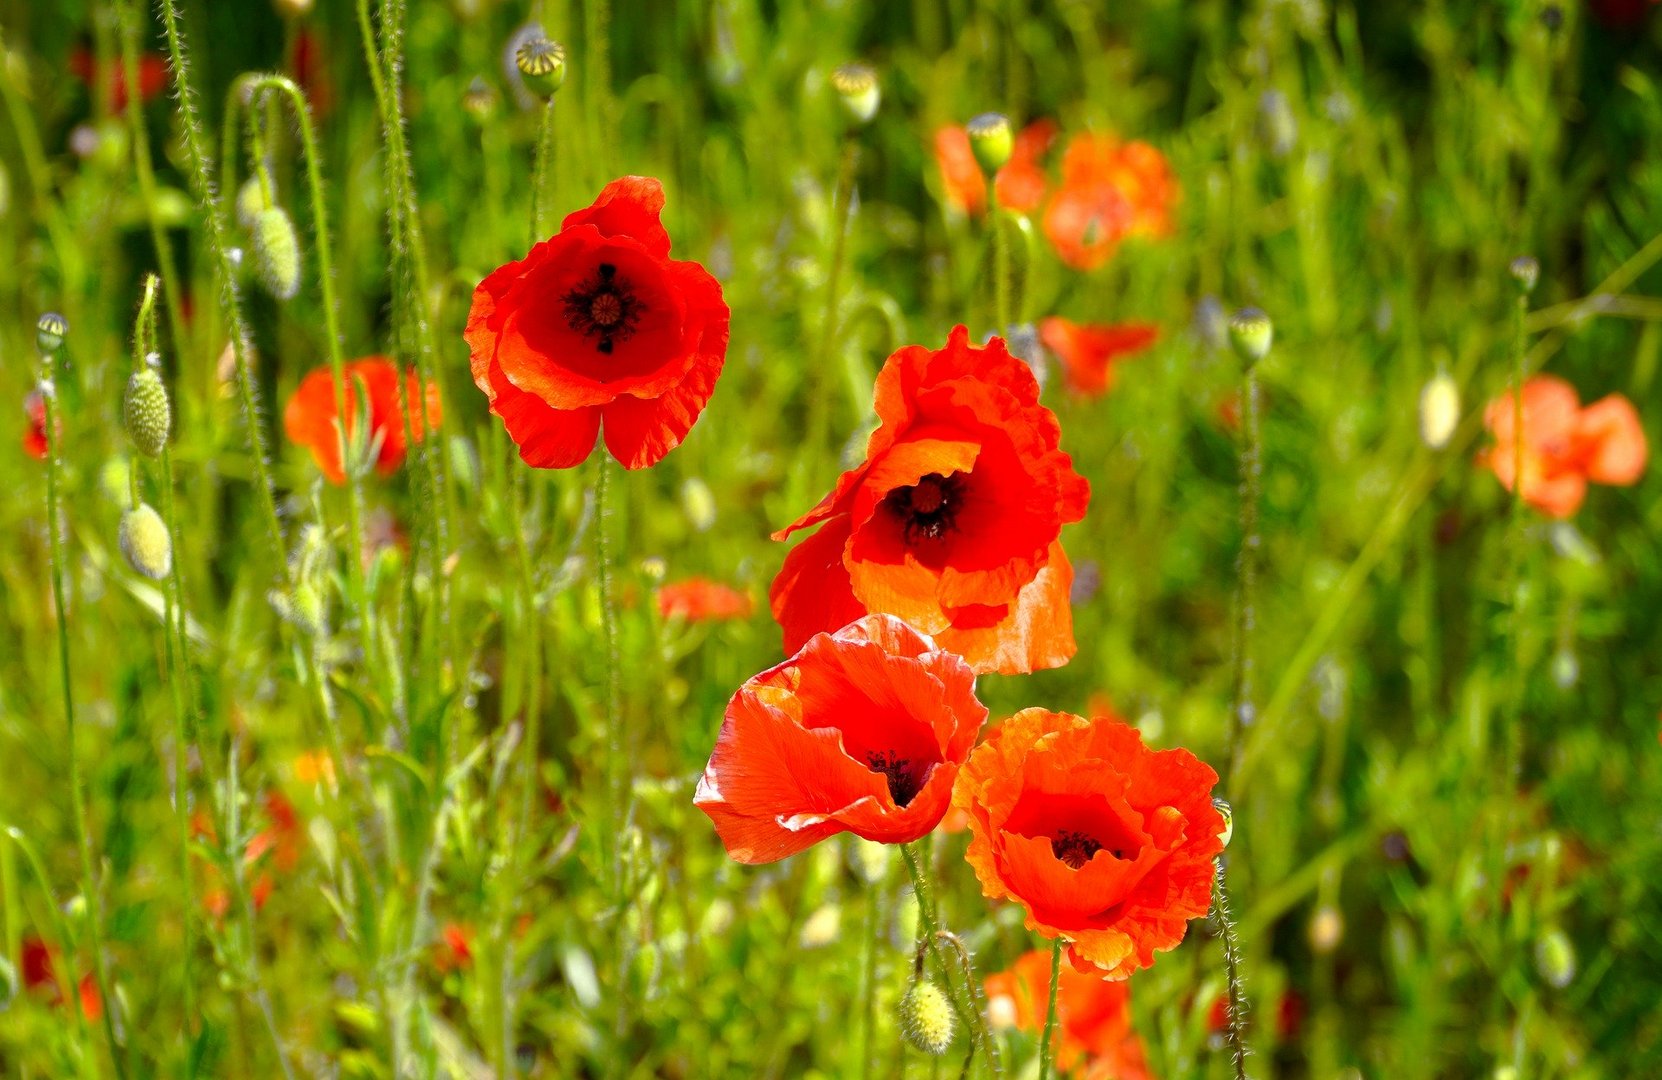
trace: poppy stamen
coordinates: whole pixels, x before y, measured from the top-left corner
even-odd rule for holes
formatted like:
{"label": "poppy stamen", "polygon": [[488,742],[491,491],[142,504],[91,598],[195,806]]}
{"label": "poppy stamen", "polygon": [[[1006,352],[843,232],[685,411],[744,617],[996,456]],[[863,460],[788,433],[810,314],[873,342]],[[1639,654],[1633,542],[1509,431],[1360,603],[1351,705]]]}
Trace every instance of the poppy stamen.
{"label": "poppy stamen", "polygon": [[912,486],[895,490],[887,498],[892,510],[902,518],[905,542],[915,544],[921,538],[938,541],[953,529],[958,511],[960,480],[957,476],[944,476],[929,473]]}
{"label": "poppy stamen", "polygon": [[585,336],[597,338],[596,349],[603,354],[611,354],[617,342],[627,340],[634,332],[646,308],[625,280],[618,276],[615,264],[601,263],[594,275],[564,297],[563,302],[568,324],[572,330]]}
{"label": "poppy stamen", "polygon": [[[1086,865],[1097,852],[1103,849],[1104,845],[1089,835],[1071,830],[1060,831],[1052,841],[1052,847],[1055,857],[1076,871]],[[1117,859],[1123,858],[1122,851],[1110,849],[1110,854]]]}
{"label": "poppy stamen", "polygon": [[916,797],[922,786],[918,777],[909,768],[911,759],[899,757],[888,751],[872,751],[867,754],[868,765],[871,771],[885,776],[893,800],[898,807],[905,807]]}

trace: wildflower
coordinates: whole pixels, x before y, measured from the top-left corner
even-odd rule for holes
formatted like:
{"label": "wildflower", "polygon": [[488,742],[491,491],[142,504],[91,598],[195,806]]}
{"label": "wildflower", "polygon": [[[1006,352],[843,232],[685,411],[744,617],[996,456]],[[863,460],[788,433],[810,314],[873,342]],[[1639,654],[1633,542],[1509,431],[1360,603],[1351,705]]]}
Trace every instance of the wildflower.
{"label": "wildflower", "polygon": [[709,816],[732,859],[754,865],[783,859],[837,833],[848,832],[883,844],[916,841],[935,827],[947,809],[955,779],[988,713],[974,695],[974,674],[964,661],[892,616],[872,614],[831,634],[816,634],[795,657],[748,680],[729,703],[716,745],[696,792],[694,803]]}
{"label": "wildflower", "polygon": [[[62,992],[56,967],[57,952],[37,936],[31,934],[21,940],[18,970],[23,988],[28,991],[42,993],[54,1004],[62,1004]],[[76,990],[81,1011],[88,1021],[97,1021],[103,1017],[103,1005],[94,976],[90,972],[77,983]]]}
{"label": "wildflower", "polygon": [[1062,665],[1075,651],[1068,595],[1073,573],[1059,540],[1062,525],[1082,520],[1090,490],[1059,446],[1060,428],[1053,413],[1041,404],[1034,374],[995,337],[984,347],[970,346],[966,329],[959,325],[939,351],[911,345],[892,354],[877,378],[874,403],[881,426],[869,437],[865,462],[841,476],[832,494],[773,538],[784,541],[795,530],[824,526],[789,553],[770,593],[772,611],[783,627],[786,651],[798,649],[812,634],[835,629],[869,611],[897,615],[982,672],[1019,673]]}
{"label": "wildflower", "polygon": [[708,401],[725,361],[730,315],[717,281],[697,262],[670,260],[670,238],[658,219],[665,197],[657,179],[627,176],[608,184],[592,206],[569,215],[556,236],[535,246],[523,260],[499,267],[477,287],[466,329],[474,380],[506,427],[526,464],[542,468],[570,468],[586,460],[603,425],[606,448],[629,469],[650,467],[681,443]]}
{"label": "wildflower", "polygon": [[[1583,409],[1573,386],[1554,376],[1536,376],[1525,383],[1522,394],[1522,499],[1554,519],[1571,517],[1580,508],[1589,482],[1621,486],[1633,485],[1641,477],[1648,455],[1647,442],[1634,407],[1626,397],[1614,393]],[[1510,392],[1488,404],[1483,420],[1496,441],[1494,447],[1478,455],[1478,463],[1491,469],[1505,489],[1512,491],[1520,455],[1515,430],[1517,399]]]}
{"label": "wildflower", "polygon": [[[1107,1080],[1146,1080],[1150,1077],[1142,1044],[1132,1027],[1129,981],[1110,981],[1097,972],[1081,972],[1065,964],[1060,969],[1057,996],[1058,1029],[1054,1060],[1063,1074],[1083,1068],[1083,1076]],[[1009,969],[988,976],[985,981],[989,1017],[996,1026],[1013,1027],[1039,1035],[1043,1033],[1048,1011],[1051,961],[1048,950],[1034,950],[1023,955]]]}
{"label": "wildflower", "polygon": [[[117,113],[126,108],[129,93],[125,66],[117,62],[108,68],[100,69],[90,48],[78,45],[71,53],[68,60],[69,72],[91,91],[102,90],[108,112]],[[139,101],[146,105],[165,90],[168,82],[168,72],[165,60],[156,53],[145,53],[139,57]]]}
{"label": "wildflower", "polygon": [[[357,433],[360,417],[367,415],[369,427],[368,443],[372,449],[378,444],[374,462],[383,476],[395,472],[403,461],[407,450],[398,383],[398,370],[393,361],[383,356],[370,356],[345,364],[347,413],[343,424],[349,446]],[[315,462],[332,483],[345,483],[345,471],[341,459],[336,390],[329,366],[310,371],[288,401],[284,415],[285,430],[292,441],[311,450]],[[443,421],[438,386],[429,383],[423,396],[419,375],[411,367],[407,372],[405,394],[410,405],[410,426],[415,442],[419,443]]]}
{"label": "wildflower", "polygon": [[678,618],[689,622],[706,621],[740,620],[749,618],[754,606],[750,596],[729,586],[703,578],[692,578],[683,581],[666,585],[657,590],[657,601],[660,614],[664,619]]}
{"label": "wildflower", "polygon": [[441,974],[462,970],[472,966],[473,960],[471,928],[461,923],[449,922],[442,929],[439,940],[433,945],[433,966]]}
{"label": "wildflower", "polygon": [[22,444],[25,453],[38,460],[44,460],[49,456],[50,442],[47,432],[47,412],[44,397],[38,392],[32,392],[25,398],[24,407],[28,420],[28,425],[23,435]]}
{"label": "wildflower", "polygon": [[1061,359],[1068,387],[1075,392],[1090,397],[1100,396],[1113,387],[1116,363],[1149,347],[1158,337],[1158,327],[1149,324],[1135,323],[1100,325],[1077,324],[1060,316],[1041,320],[1039,332],[1044,345]]}
{"label": "wildflower", "polygon": [[968,759],[953,801],[970,813],[972,838],[966,855],[989,899],[1013,898],[1027,910],[1027,927],[1048,937],[1065,939],[1073,966],[1121,981],[1154,962],[1154,952],[1173,949],[1185,935],[1187,920],[1205,915],[1210,905],[1214,858],[1222,849],[1223,820],[1210,800],[1216,773],[1186,750],[1150,751],[1135,728],[1111,719],[1086,720],[1074,715],[1029,708],[1004,721]]}
{"label": "wildflower", "polygon": [[1061,182],[1044,215],[1043,228],[1063,262],[1078,269],[1091,270],[1105,263],[1125,237],[1162,237],[1172,231],[1171,213],[1178,197],[1178,187],[1164,156],[1149,144],[1138,141],[1123,143],[1109,135],[1084,134],[1074,137],[1063,154]]}
{"label": "wildflower", "polygon": [[[1042,204],[1048,186],[1041,162],[1056,134],[1057,125],[1051,120],[1039,120],[1027,126],[1015,136],[1009,159],[996,173],[994,184],[1000,207],[1024,213],[1032,212]],[[949,204],[978,216],[986,210],[986,179],[972,147],[972,141],[966,128],[954,126],[941,129],[935,136],[935,151]]]}

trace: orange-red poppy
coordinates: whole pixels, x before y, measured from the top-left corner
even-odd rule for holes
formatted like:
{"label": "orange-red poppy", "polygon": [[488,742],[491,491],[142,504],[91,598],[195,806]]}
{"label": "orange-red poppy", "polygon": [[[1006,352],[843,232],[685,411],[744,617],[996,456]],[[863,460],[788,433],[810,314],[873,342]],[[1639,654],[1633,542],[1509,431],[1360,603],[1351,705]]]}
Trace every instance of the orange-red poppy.
{"label": "orange-red poppy", "polygon": [[881,424],[868,441],[866,462],[841,476],[833,492],[774,539],[823,523],[822,528],[790,552],[771,590],[772,611],[783,627],[786,651],[795,650],[814,633],[832,630],[869,611],[895,614],[967,660],[978,672],[1020,673],[1062,665],[1075,653],[1069,597],[1072,572],[1059,540],[1061,526],[1081,520],[1089,500],[1089,486],[1059,447],[1060,427],[1053,413],[1039,403],[1039,388],[1031,370],[995,337],[984,347],[970,346],[966,329],[959,325],[940,351],[911,345],[892,354],[877,378],[874,404]]}
{"label": "orange-red poppy", "polygon": [[[1057,993],[1058,1037],[1053,1056],[1059,1070],[1095,1080],[1151,1080],[1143,1045],[1133,1029],[1130,1005],[1130,982],[1105,979],[1100,973],[1079,971],[1065,964],[1061,967]],[[1008,970],[990,975],[985,981],[989,1018],[997,1026],[1011,1026],[1041,1036],[1047,1019],[1050,981],[1050,954],[1037,949],[1022,956]]]}
{"label": "orange-red poppy", "polygon": [[1027,927],[1048,937],[1065,939],[1074,966],[1120,980],[1153,963],[1155,952],[1173,949],[1185,935],[1188,920],[1206,915],[1210,903],[1215,857],[1222,849],[1223,819],[1210,800],[1217,774],[1185,749],[1150,751],[1135,728],[1118,721],[1027,708],[998,726],[963,768],[953,803],[969,811],[972,837],[966,854],[988,898],[1017,900],[1027,911]]}
{"label": "orange-red poppy", "polygon": [[[379,440],[376,468],[385,476],[398,470],[407,452],[405,424],[401,414],[398,367],[387,357],[371,356],[344,364],[347,411],[344,426],[349,443],[353,438],[361,415],[367,413],[372,440]],[[340,453],[336,388],[329,366],[310,371],[289,400],[284,413],[285,429],[291,441],[308,448],[327,479],[338,485],[346,480]],[[405,394],[410,404],[410,429],[417,444],[443,421],[439,390],[435,384],[427,384],[424,398],[420,377],[413,367],[406,372]]]}
{"label": "orange-red poppy", "polygon": [[926,637],[892,616],[871,614],[831,634],[816,634],[796,656],[748,680],[728,705],[716,745],[695,793],[695,805],[709,815],[730,857],[742,863],[767,863],[792,855],[825,838],[845,831],[882,843],[907,843],[932,831],[948,808],[954,782],[988,714],[974,694],[974,674],[959,656],[941,650]]}
{"label": "orange-red poppy", "polygon": [[1136,323],[1097,325],[1078,324],[1060,316],[1042,319],[1039,326],[1040,338],[1045,347],[1060,358],[1068,387],[1079,394],[1094,397],[1103,394],[1113,387],[1116,363],[1149,347],[1158,338],[1158,327],[1150,324]]}
{"label": "orange-red poppy", "polygon": [[[1043,119],[1031,123],[1015,136],[1010,158],[995,176],[995,190],[1001,207],[1025,213],[1033,211],[1042,204],[1048,184],[1043,168],[1043,158],[1054,139],[1057,129],[1054,121]],[[933,141],[948,203],[978,216],[986,210],[986,179],[973,153],[966,129],[961,126],[950,126],[938,131]]]}
{"label": "orange-red poppy", "polygon": [[[1614,393],[1583,409],[1573,386],[1558,377],[1543,375],[1529,379],[1523,387],[1522,489],[1524,501],[1553,518],[1570,518],[1584,502],[1588,482],[1624,486],[1638,482],[1648,459],[1647,441],[1633,405],[1626,397]],[[1519,446],[1515,437],[1516,397],[1510,391],[1485,407],[1484,423],[1495,439],[1495,446],[1479,455],[1479,463],[1491,469],[1508,492],[1513,489]]]}
{"label": "orange-red poppy", "polygon": [[[106,109],[111,112],[119,112],[127,106],[128,94],[125,66],[118,60],[111,63],[108,68],[100,70],[93,52],[85,46],[77,46],[70,54],[68,64],[71,73],[90,90],[104,88]],[[164,59],[155,53],[143,53],[139,59],[139,90],[141,103],[148,103],[167,88],[168,70]]]}
{"label": "orange-red poppy", "polygon": [[442,974],[471,967],[474,959],[472,948],[472,929],[465,924],[450,922],[443,927],[439,939],[433,945],[433,963],[436,970]]}
{"label": "orange-red poppy", "polygon": [[630,176],[609,183],[591,207],[569,214],[558,234],[532,248],[527,257],[494,270],[476,289],[465,333],[470,348],[473,377],[529,465],[544,468],[573,468],[588,457],[603,426],[606,448],[629,469],[651,467],[682,442],[708,401],[724,364],[731,318],[719,284],[699,263],[669,259],[670,239],[659,220],[665,197],[657,179]]}
{"label": "orange-red poppy", "polygon": [[[262,800],[268,826],[253,835],[245,845],[242,857],[245,871],[258,870],[248,884],[249,898],[257,912],[262,909],[276,888],[272,871],[282,874],[290,873],[298,866],[304,845],[303,827],[293,804],[281,792],[271,791]],[[216,918],[223,918],[230,909],[230,896],[216,867],[210,864],[206,871],[206,881],[202,900],[205,911]],[[194,834],[209,839],[214,839],[212,823],[200,811],[192,820]],[[260,865],[270,855],[271,867],[265,868]]]}
{"label": "orange-red poppy", "polygon": [[1087,133],[1073,137],[1063,155],[1060,184],[1043,217],[1043,229],[1062,260],[1075,268],[1091,270],[1107,261],[1122,240],[1133,236],[1162,237],[1172,231],[1172,212],[1178,197],[1178,186],[1164,155],[1150,144],[1138,141],[1123,143],[1113,136]]}
{"label": "orange-red poppy", "polygon": [[[31,934],[21,939],[19,951],[19,973],[24,990],[40,992],[54,1004],[60,1004],[63,998],[56,967],[57,951],[35,935]],[[75,986],[82,1014],[90,1021],[101,1020],[103,1008],[95,977],[89,972]]]}
{"label": "orange-red poppy", "polygon": [[747,619],[753,613],[754,605],[749,595],[724,584],[704,578],[693,578],[665,585],[657,590],[657,601],[660,614],[665,619],[677,618],[691,622]]}
{"label": "orange-red poppy", "polygon": [[47,434],[45,400],[38,391],[29,394],[25,399],[24,406],[29,423],[23,435],[22,444],[25,453],[39,460],[45,460],[49,452],[49,442]]}

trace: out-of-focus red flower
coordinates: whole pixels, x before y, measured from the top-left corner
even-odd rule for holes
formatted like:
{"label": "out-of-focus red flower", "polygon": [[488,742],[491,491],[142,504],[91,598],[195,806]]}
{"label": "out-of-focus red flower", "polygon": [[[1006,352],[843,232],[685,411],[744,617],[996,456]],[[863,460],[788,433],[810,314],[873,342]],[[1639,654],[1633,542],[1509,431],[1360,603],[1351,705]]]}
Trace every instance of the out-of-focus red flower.
{"label": "out-of-focus red flower", "polygon": [[[124,66],[117,57],[105,70],[99,71],[93,52],[85,46],[78,46],[71,52],[68,63],[70,72],[91,91],[103,90],[108,111],[119,112],[127,106],[128,90]],[[157,54],[145,53],[139,58],[139,81],[140,103],[147,104],[166,88],[169,76],[165,60]]]}
{"label": "out-of-focus red flower", "polygon": [[439,940],[433,945],[433,965],[441,975],[471,967],[474,959],[472,948],[472,931],[469,926],[456,922],[448,922],[442,929]]}
{"label": "out-of-focus red flower", "polygon": [[870,614],[832,634],[815,634],[795,657],[748,680],[729,703],[715,747],[693,800],[711,819],[731,858],[756,865],[784,858],[843,831],[882,843],[908,843],[935,829],[947,809],[955,779],[988,713],[974,695],[974,672],[961,660],[893,616]]}
{"label": "out-of-focus red flower", "polygon": [[[1001,207],[1025,213],[1035,210],[1042,204],[1048,184],[1043,167],[1043,159],[1056,135],[1057,125],[1049,119],[1041,119],[1028,125],[1015,137],[1010,158],[995,176],[995,190]],[[961,126],[949,126],[936,132],[934,143],[937,162],[941,170],[946,197],[952,205],[976,215],[984,214],[987,202],[985,177],[974,156],[966,129]]]}
{"label": "out-of-focus red flower", "polygon": [[[1111,981],[1094,972],[1081,972],[1066,964],[1061,967],[1057,993],[1058,1032],[1054,1060],[1062,1073],[1075,1073],[1093,1080],[1151,1080],[1142,1043],[1132,1027],[1129,981]],[[1042,1036],[1049,1001],[1050,961],[1049,951],[1037,950],[1024,954],[1010,969],[988,976],[985,983],[989,1018],[997,1026],[1011,1026]]]}
{"label": "out-of-focus red flower", "polygon": [[1179,196],[1178,185],[1163,154],[1153,146],[1139,141],[1123,143],[1113,136],[1087,133],[1073,137],[1063,155],[1061,181],[1044,215],[1043,229],[1062,260],[1072,267],[1089,270],[1106,263],[1124,238],[1167,236],[1172,230],[1172,213]]}
{"label": "out-of-focus red flower", "polygon": [[[1528,380],[1522,390],[1522,499],[1554,519],[1572,517],[1585,499],[1588,482],[1624,486],[1638,482],[1648,459],[1648,444],[1633,405],[1626,397],[1614,393],[1583,409],[1572,385],[1554,376],[1541,375]],[[1519,458],[1519,442],[1515,436],[1516,398],[1510,391],[1485,407],[1484,421],[1496,444],[1478,455],[1479,464],[1490,468],[1507,491],[1512,491]]]}
{"label": "out-of-focus red flower", "polygon": [[[381,440],[375,466],[382,475],[390,475],[401,466],[407,451],[405,424],[400,411],[399,371],[394,362],[383,356],[371,356],[344,364],[347,412],[344,425],[349,443],[354,435],[361,415],[366,412],[373,437]],[[329,366],[314,369],[302,381],[285,407],[285,429],[291,441],[308,448],[327,479],[338,485],[346,481],[340,454],[336,389]],[[405,395],[411,406],[410,427],[415,442],[420,443],[443,419],[438,385],[427,384],[424,405],[420,377],[413,367],[407,370]]]}
{"label": "out-of-focus red flower", "polygon": [[[54,1004],[62,1004],[62,988],[59,984],[56,964],[57,952],[36,935],[30,934],[20,942],[19,971],[23,987],[28,991],[40,992]],[[94,975],[88,973],[76,984],[76,991],[82,1013],[90,1022],[102,1018],[103,1006]]]}
{"label": "out-of-focus red flower", "polygon": [[[286,875],[298,866],[305,843],[304,829],[293,804],[278,791],[269,791],[262,802],[268,826],[253,835],[244,847],[243,858],[245,873],[256,871],[247,886],[250,900],[256,911],[262,910],[276,888],[273,872]],[[230,896],[217,867],[209,865],[202,900],[205,911],[216,918],[223,918],[230,909]],[[199,813],[192,818],[192,830],[201,837],[214,839],[212,823]],[[270,856],[270,867],[260,865]]]}
{"label": "out-of-focus red flower", "polygon": [[294,36],[289,58],[289,69],[294,80],[305,92],[314,113],[322,115],[331,111],[335,99],[333,82],[330,77],[325,49],[321,38],[308,27],[301,27]]}
{"label": "out-of-focus red flower", "polygon": [[706,621],[740,620],[748,618],[753,612],[754,604],[750,596],[725,584],[704,578],[692,578],[682,581],[665,585],[657,590],[657,601],[660,614],[665,619],[678,618],[689,622]]}
{"label": "out-of-focus red flower", "polygon": [[1590,0],[1590,6],[1597,19],[1608,28],[1617,30],[1631,28],[1643,22],[1650,13],[1651,8],[1662,2],[1662,0]]}
{"label": "out-of-focus red flower", "polygon": [[730,315],[719,284],[699,263],[669,259],[671,241],[660,220],[665,197],[659,180],[631,175],[609,183],[591,206],[567,215],[558,234],[532,248],[525,258],[496,269],[476,288],[464,335],[470,346],[473,378],[528,464],[540,468],[571,468],[587,459],[603,429],[606,448],[628,469],[650,468],[683,441],[712,395],[727,355]]}
{"label": "out-of-focus red flower", "polygon": [[1050,317],[1041,321],[1039,328],[1040,337],[1045,347],[1061,359],[1068,388],[1087,397],[1099,396],[1113,387],[1117,362],[1150,347],[1158,337],[1158,326],[1140,323],[1089,325],[1075,323],[1062,317]]}
{"label": "out-of-focus red flower", "polygon": [[28,426],[23,434],[22,445],[25,453],[39,460],[45,460],[49,452],[49,442],[47,434],[45,401],[39,392],[31,392],[25,399],[24,407],[28,418]]}

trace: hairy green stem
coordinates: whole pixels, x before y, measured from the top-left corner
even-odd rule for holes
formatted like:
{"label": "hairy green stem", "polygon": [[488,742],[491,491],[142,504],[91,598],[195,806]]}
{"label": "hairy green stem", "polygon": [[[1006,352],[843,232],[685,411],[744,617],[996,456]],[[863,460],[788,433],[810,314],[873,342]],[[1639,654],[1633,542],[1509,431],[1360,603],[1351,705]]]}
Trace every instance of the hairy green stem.
{"label": "hairy green stem", "polygon": [[[131,137],[135,172],[156,256],[171,336],[176,350],[184,350],[186,342],[177,269],[171,243],[162,222],[148,132],[144,117],[142,95],[133,93],[127,95],[125,113]],[[137,0],[120,0],[117,10],[120,26],[120,43],[124,78],[128,86],[140,86],[140,21]]]}
{"label": "hairy green stem", "polygon": [[553,157],[556,131],[555,116],[555,96],[551,96],[541,107],[538,128],[538,141],[534,160],[530,207],[530,243],[533,247],[544,235],[542,216],[545,209],[545,193]]}
{"label": "hairy green stem", "polygon": [[1255,370],[1248,368],[1242,380],[1239,500],[1241,545],[1237,561],[1237,591],[1232,698],[1225,761],[1227,773],[1226,783],[1233,780],[1238,765],[1243,733],[1255,720],[1253,677],[1255,673],[1253,642],[1256,629],[1257,586],[1261,544],[1259,522],[1262,464],[1260,387]]}
{"label": "hairy green stem", "polygon": [[625,862],[626,834],[630,815],[625,755],[626,739],[622,701],[618,615],[611,531],[613,515],[611,474],[615,467],[611,455],[602,448],[598,453],[595,488],[597,567],[603,635],[604,684],[603,689],[604,721],[606,726],[605,785],[609,901],[613,912],[616,1010],[614,1033],[620,1054],[628,1020],[628,967]]}
{"label": "hairy green stem", "polygon": [[1225,1034],[1231,1053],[1235,1080],[1246,1080],[1246,1057],[1250,1052],[1245,1039],[1245,1015],[1248,1006],[1240,973],[1239,950],[1236,933],[1229,906],[1226,878],[1226,858],[1220,854],[1216,861],[1215,898],[1213,913],[1218,923],[1224,947],[1228,993],[1228,1014]]}
{"label": "hairy green stem", "polygon": [[1063,939],[1059,937],[1053,940],[1046,1016],[1040,1048],[1039,1080],[1049,1080],[1054,1050],[1058,1017],[1058,994],[1061,964],[1064,947]]}
{"label": "hairy green stem", "polygon": [[965,995],[969,1003],[968,1010],[960,1001],[950,969],[939,943],[941,929],[924,865],[913,842],[899,845],[913,885],[914,895],[927,947],[934,959],[942,978],[946,993],[960,1024],[970,1032],[975,1049],[981,1050],[993,1077],[1002,1077],[1001,1063],[984,1014],[975,1004],[974,976],[965,956]]}

